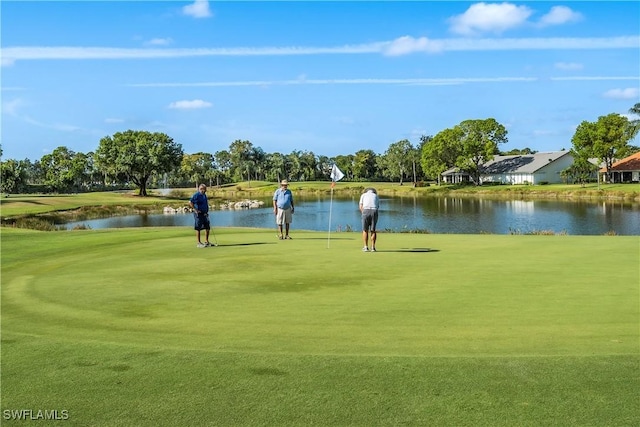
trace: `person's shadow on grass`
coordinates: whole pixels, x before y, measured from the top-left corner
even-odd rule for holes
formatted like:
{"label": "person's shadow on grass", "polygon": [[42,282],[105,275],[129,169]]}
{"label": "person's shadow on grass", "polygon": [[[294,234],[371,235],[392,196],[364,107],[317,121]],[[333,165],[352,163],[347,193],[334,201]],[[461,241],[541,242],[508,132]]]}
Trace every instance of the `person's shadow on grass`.
{"label": "person's shadow on grass", "polygon": [[435,252],[439,252],[439,250],[431,248],[410,248],[388,249],[377,249],[376,247],[376,252],[386,252],[407,253],[422,253]]}

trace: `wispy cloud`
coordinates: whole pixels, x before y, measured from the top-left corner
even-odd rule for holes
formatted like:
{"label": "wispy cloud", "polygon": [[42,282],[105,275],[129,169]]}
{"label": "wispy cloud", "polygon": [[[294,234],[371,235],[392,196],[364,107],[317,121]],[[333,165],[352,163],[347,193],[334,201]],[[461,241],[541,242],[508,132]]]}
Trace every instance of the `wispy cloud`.
{"label": "wispy cloud", "polygon": [[431,53],[443,51],[443,47],[442,43],[436,40],[430,40],[425,37],[417,38],[417,39],[410,36],[404,36],[384,44],[382,49],[382,53],[389,56],[397,56],[404,55],[416,52],[424,52]]}
{"label": "wispy cloud", "polygon": [[551,77],[550,80],[555,81],[617,81],[621,80],[638,81],[640,77],[636,75],[637,76],[578,76],[556,77]]}
{"label": "wispy cloud", "polygon": [[205,18],[210,17],[213,15],[209,7],[209,0],[195,0],[194,3],[183,7],[182,10],[185,15],[191,16],[195,18]]}
{"label": "wispy cloud", "polygon": [[172,44],[173,43],[173,39],[169,37],[167,38],[154,38],[150,40],[145,42],[145,45],[154,46],[167,46]]}
{"label": "wispy cloud", "polygon": [[429,53],[453,51],[563,50],[570,49],[592,50],[597,49],[617,49],[640,48],[640,35],[628,36],[593,38],[468,38],[432,39],[404,36],[391,41],[366,44],[328,47],[250,47],[228,48],[185,48],[181,49],[135,48],[85,47],[48,47],[44,46],[20,47],[7,47],[0,50],[3,65],[9,65],[21,60],[102,60],[106,59],[121,60],[224,56],[289,56],[314,55],[379,54],[393,56],[415,53]]}
{"label": "wispy cloud", "polygon": [[625,88],[621,89],[613,89],[605,92],[603,95],[604,98],[617,99],[625,100],[634,99],[638,99],[640,95],[640,90],[637,88]]}
{"label": "wispy cloud", "polygon": [[18,111],[24,106],[24,102],[19,98],[8,100],[4,100],[2,103],[2,114],[5,114],[18,117]]}
{"label": "wispy cloud", "polygon": [[[127,85],[127,87],[222,87],[245,86],[278,86],[301,85],[431,85],[435,86],[465,84],[466,83],[488,83],[511,82],[529,82],[538,80],[537,78],[529,77],[496,77],[492,78],[448,78],[440,79],[434,78],[430,79],[426,78],[412,79],[306,79],[262,81],[231,81],[223,82],[219,81],[211,82],[198,82],[192,83],[176,82],[154,83],[140,83]],[[187,103],[204,102],[198,100],[196,101],[179,101],[183,103]]]}
{"label": "wispy cloud", "polygon": [[571,71],[582,70],[583,68],[583,64],[577,63],[571,63],[559,62],[554,64],[554,68],[565,71]]}
{"label": "wispy cloud", "polygon": [[168,108],[173,109],[197,109],[208,108],[213,105],[209,102],[197,99],[198,100],[183,100],[174,102],[170,104]]}
{"label": "wispy cloud", "polygon": [[11,100],[3,100],[1,107],[2,114],[6,115],[23,122],[41,128],[64,132],[74,132],[83,131],[83,128],[75,125],[60,123],[48,123],[35,119],[29,115],[22,112],[29,106],[22,98],[16,98]]}

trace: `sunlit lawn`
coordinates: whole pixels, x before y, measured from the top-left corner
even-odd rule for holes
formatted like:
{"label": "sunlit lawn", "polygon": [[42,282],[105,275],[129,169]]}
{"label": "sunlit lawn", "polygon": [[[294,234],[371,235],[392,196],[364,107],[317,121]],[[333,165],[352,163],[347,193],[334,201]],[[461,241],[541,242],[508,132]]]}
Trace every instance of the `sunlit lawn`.
{"label": "sunlit lawn", "polygon": [[[215,228],[218,247],[197,250],[191,228],[158,228],[48,232],[1,229],[2,410],[66,410],[69,418],[64,425],[93,426],[263,425],[268,426],[350,425],[482,426],[640,426],[639,396],[639,245],[637,236],[429,235],[380,233],[378,253],[362,253],[359,233],[295,232],[291,241],[278,241],[273,230]],[[5,421],[2,425],[33,425],[33,421]]]}

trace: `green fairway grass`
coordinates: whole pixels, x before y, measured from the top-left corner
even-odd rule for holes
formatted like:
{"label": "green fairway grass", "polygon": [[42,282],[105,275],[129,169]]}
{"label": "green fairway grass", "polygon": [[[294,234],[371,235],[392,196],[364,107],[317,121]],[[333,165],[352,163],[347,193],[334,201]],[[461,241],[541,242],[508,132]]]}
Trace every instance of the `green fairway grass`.
{"label": "green fairway grass", "polygon": [[640,426],[640,241],[637,236],[456,235],[379,233],[378,253],[361,253],[361,233],[331,233],[295,232],[291,241],[279,241],[274,230],[214,228],[219,247],[197,249],[191,227],[45,232],[5,228],[1,229],[2,425],[33,425],[34,420],[19,421],[13,416],[21,410],[65,411],[69,418],[53,425],[96,426],[394,426]]}

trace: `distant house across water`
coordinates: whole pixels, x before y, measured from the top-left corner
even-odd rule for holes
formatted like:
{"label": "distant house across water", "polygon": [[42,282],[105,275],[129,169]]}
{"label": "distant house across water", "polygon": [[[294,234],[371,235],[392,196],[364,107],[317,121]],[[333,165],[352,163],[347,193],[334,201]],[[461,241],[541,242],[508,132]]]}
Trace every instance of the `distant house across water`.
{"label": "distant house across water", "polygon": [[[573,157],[569,151],[557,151],[555,152],[541,152],[533,154],[500,156],[495,156],[493,160],[486,163],[482,166],[481,183],[514,184],[522,184],[563,183],[560,172],[572,165],[574,161]],[[444,172],[442,176],[445,183],[460,183],[469,181],[469,175],[454,168]]]}
{"label": "distant house across water", "polygon": [[[613,183],[636,183],[640,182],[640,152],[639,152],[613,163],[611,170],[611,179]],[[601,168],[599,172],[603,174],[604,179],[606,180],[606,168]]]}

